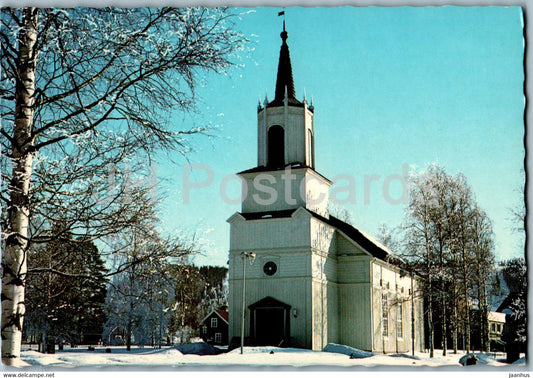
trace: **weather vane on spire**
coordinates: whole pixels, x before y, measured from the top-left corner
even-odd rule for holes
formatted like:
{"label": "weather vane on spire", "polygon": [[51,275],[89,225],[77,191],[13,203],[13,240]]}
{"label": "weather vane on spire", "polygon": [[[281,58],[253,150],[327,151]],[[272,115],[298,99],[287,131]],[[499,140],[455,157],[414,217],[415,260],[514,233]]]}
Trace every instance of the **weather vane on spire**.
{"label": "weather vane on spire", "polygon": [[[278,12],[278,16],[283,16],[283,31],[285,31],[285,10],[282,10],[284,11]],[[283,9],[285,9],[284,7]]]}

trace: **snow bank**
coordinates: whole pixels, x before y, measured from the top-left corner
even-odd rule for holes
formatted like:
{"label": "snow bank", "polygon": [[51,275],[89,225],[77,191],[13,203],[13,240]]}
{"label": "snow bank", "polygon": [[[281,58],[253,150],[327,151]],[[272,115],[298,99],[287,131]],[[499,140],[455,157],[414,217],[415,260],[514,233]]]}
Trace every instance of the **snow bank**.
{"label": "snow bank", "polygon": [[67,364],[66,362],[61,360],[54,355],[50,354],[44,354],[34,351],[29,351],[24,354],[23,359],[25,362],[33,366],[39,366],[56,365]]}
{"label": "snow bank", "polygon": [[211,345],[204,342],[200,342],[196,343],[192,343],[180,345],[174,347],[183,354],[209,355],[217,355],[223,352],[221,350]]}
{"label": "snow bank", "polygon": [[524,365],[525,367],[526,360],[525,356],[517,360],[518,361],[513,362],[513,365]]}
{"label": "snow bank", "polygon": [[[224,366],[229,368],[240,366],[249,368],[294,367],[312,367],[321,366],[363,368],[386,366],[391,367],[426,367],[459,366],[459,359],[461,355],[450,353],[446,356],[439,356],[440,352],[436,349],[434,358],[429,358],[429,353],[417,353],[418,359],[414,359],[407,354],[398,356],[374,354],[334,343],[327,346],[328,351],[316,351],[294,348],[280,348],[271,346],[261,347],[244,347],[244,355],[240,355],[240,347],[228,353],[221,353],[217,355],[182,354],[176,347],[158,349],[152,348],[137,348],[127,352],[120,348],[113,349],[112,353],[105,353],[105,348],[96,348],[96,352],[78,349],[59,351],[54,355],[41,354],[35,351],[22,351],[22,359],[34,365],[48,368],[59,367],[97,368],[104,367],[149,367],[154,366],[168,368],[185,366],[190,369],[206,367]],[[480,363],[491,366],[513,366],[498,362],[489,356],[475,354],[480,357]],[[207,344],[201,343],[194,343],[179,347],[202,352],[204,348],[215,348]],[[357,358],[349,358],[350,353]]]}
{"label": "snow bank", "polygon": [[411,354],[400,353],[397,353],[393,354],[389,354],[390,357],[398,357],[412,359],[416,360],[420,360],[421,358],[417,356],[409,355]]}
{"label": "snow bank", "polygon": [[[490,355],[483,353],[476,353],[475,355],[477,358],[477,365],[481,365],[498,366],[502,364],[497,361]],[[466,360],[471,357],[475,354],[471,353],[461,357],[459,360],[459,363],[464,366],[466,366]]]}
{"label": "snow bank", "polygon": [[[271,353],[271,352],[278,353],[302,353],[317,352],[306,349],[292,348],[283,348],[272,346],[261,346],[251,347],[247,346],[243,349],[244,354]],[[227,354],[240,354],[240,347],[232,350]]]}
{"label": "snow bank", "polygon": [[325,352],[344,354],[350,356],[354,358],[364,358],[371,357],[375,355],[374,353],[364,351],[351,347],[343,345],[338,344],[330,343],[322,350]]}

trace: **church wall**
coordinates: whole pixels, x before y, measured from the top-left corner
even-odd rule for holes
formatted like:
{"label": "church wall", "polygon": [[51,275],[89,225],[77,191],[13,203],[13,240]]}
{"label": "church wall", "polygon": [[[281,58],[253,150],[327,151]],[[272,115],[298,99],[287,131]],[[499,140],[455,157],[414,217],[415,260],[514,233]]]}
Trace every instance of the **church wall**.
{"label": "church wall", "polygon": [[340,234],[339,233],[338,242],[338,246],[339,254],[354,255],[368,256],[368,254],[362,250],[359,246],[355,245],[352,241],[350,241],[344,236]]}
{"label": "church wall", "polygon": [[[250,313],[248,306],[268,296],[272,297],[280,301],[291,305],[290,326],[290,335],[295,346],[306,348],[311,348],[311,339],[310,328],[308,325],[312,323],[312,316],[309,298],[311,297],[311,283],[309,277],[299,277],[297,278],[257,279],[246,279],[246,297],[245,334],[245,338],[250,336]],[[230,289],[229,298],[229,316],[230,320],[229,337],[240,337],[241,331],[242,303],[242,279],[230,280],[229,285]],[[292,310],[296,310],[296,318],[293,313]]]}
{"label": "church wall", "polygon": [[283,245],[284,250],[292,248],[306,247],[310,247],[309,221],[309,217],[304,216],[302,217],[276,218],[268,219],[252,220],[246,221],[244,220],[232,222],[230,229],[230,251],[261,250],[276,249]]}
{"label": "church wall", "polygon": [[[403,275],[399,269],[379,260],[374,260],[371,267],[373,280],[372,291],[372,310],[373,350],[377,352],[394,353],[407,353],[412,351],[412,315],[411,280],[410,275]],[[414,303],[415,313],[415,351],[420,351],[423,344],[423,324],[419,316],[424,313],[420,301],[415,299]],[[383,335],[383,294],[387,296],[388,320],[388,329],[387,336]],[[401,314],[401,327],[399,320]],[[415,293],[418,291],[415,285]]]}
{"label": "church wall", "polygon": [[328,203],[329,205],[329,186],[323,178],[312,170],[307,170],[305,179],[308,181],[305,184],[305,202],[307,208],[325,217],[329,217]]}
{"label": "church wall", "polygon": [[[337,248],[337,238],[335,234],[335,229],[329,225],[313,217],[310,221],[310,244],[314,250],[323,252],[324,256],[331,255],[335,257],[336,252]],[[336,266],[332,268],[327,270],[329,274],[336,273]],[[328,276],[328,278],[332,276]]]}
{"label": "church wall", "polygon": [[[230,337],[240,337],[241,324],[243,259],[240,255],[242,251],[252,251],[257,254],[253,266],[247,261],[246,270],[246,319],[245,338],[250,335],[248,306],[268,296],[272,297],[291,306],[291,310],[296,310],[296,317],[291,312],[290,325],[290,334],[296,345],[306,348],[311,348],[311,330],[308,325],[312,323],[311,300],[311,256],[309,231],[310,227],[309,223],[310,215],[305,212],[293,214],[291,218],[283,218],[252,220],[247,221],[240,219],[231,221],[230,238],[229,305],[230,327]],[[263,272],[263,265],[269,261],[274,261],[279,269],[273,276],[268,276]]]}
{"label": "church wall", "polygon": [[[370,283],[370,263],[371,257],[367,255],[347,255],[345,256],[338,256],[338,266],[337,271],[339,283]],[[339,251],[345,251],[340,249],[339,249]]]}
{"label": "church wall", "polygon": [[327,285],[327,307],[326,305],[328,316],[327,339],[325,343],[322,347],[323,348],[329,343],[339,343],[339,304],[338,285],[332,282],[328,282]]}
{"label": "church wall", "polygon": [[312,284],[313,301],[312,336],[312,350],[321,350],[329,343],[338,343],[338,329],[339,325],[338,318],[338,288],[336,284],[325,280],[313,279]]}
{"label": "church wall", "polygon": [[339,306],[338,305],[339,316],[338,339],[340,344],[348,345],[360,349],[370,351],[372,348],[371,339],[371,314],[370,310],[371,306],[371,294],[370,282],[362,283],[338,284]]}
{"label": "church wall", "polygon": [[[329,198],[329,183],[319,175],[308,169],[293,169],[289,172],[295,176],[289,180],[288,175],[284,177],[285,171],[281,170],[268,171],[260,173],[244,173],[239,176],[244,180],[243,185],[247,188],[242,191],[247,194],[242,203],[242,213],[273,211],[292,209],[296,209],[299,207],[305,207],[321,215],[325,216],[329,213],[327,209]],[[277,192],[277,196],[273,198],[269,191]],[[256,177],[260,177],[257,182],[253,183]],[[287,187],[291,188],[286,196]]]}
{"label": "church wall", "polygon": [[310,232],[312,251],[312,272],[313,282],[312,286],[313,292],[313,349],[320,350],[329,343],[338,343],[338,291],[336,283],[337,279],[336,238],[335,229],[329,225],[315,218],[311,218],[310,223]]}

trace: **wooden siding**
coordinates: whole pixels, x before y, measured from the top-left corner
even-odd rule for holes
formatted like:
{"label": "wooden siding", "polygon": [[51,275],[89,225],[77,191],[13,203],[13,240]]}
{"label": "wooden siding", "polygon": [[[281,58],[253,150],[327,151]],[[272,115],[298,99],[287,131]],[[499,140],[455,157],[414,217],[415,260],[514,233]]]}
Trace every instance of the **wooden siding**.
{"label": "wooden siding", "polygon": [[[372,291],[372,343],[373,351],[377,352],[394,353],[406,353],[412,351],[412,320],[411,320],[413,301],[411,295],[411,277],[407,275],[402,275],[399,269],[383,262],[378,260],[374,260],[371,267],[373,280]],[[416,351],[422,351],[424,342],[423,323],[423,306],[421,301],[416,296],[418,284],[415,280],[415,296],[414,300],[415,318],[415,347]],[[388,335],[383,337],[382,311],[382,300],[383,294],[386,294],[388,302]],[[398,313],[400,305],[402,308],[402,325],[403,331],[400,335],[398,328]]]}
{"label": "wooden siding", "polygon": [[372,350],[371,339],[371,331],[372,323],[370,317],[370,283],[355,283],[353,284],[338,284],[339,300],[339,305],[338,309],[339,315],[338,339],[340,344],[352,346],[364,350]]}
{"label": "wooden siding", "polygon": [[326,253],[335,254],[337,249],[336,248],[336,241],[335,228],[315,218],[310,218],[310,239],[311,237],[310,245],[315,249]]}
{"label": "wooden siding", "polygon": [[364,255],[366,256],[337,256],[337,274],[339,283],[370,283],[370,265],[371,257]]}
{"label": "wooden siding", "polygon": [[[291,310],[296,310],[297,314],[295,318],[291,312],[290,323],[290,335],[296,345],[305,348],[311,348],[311,330],[308,325],[312,323],[311,300],[311,279],[304,277],[299,278],[279,278],[275,280],[262,279],[246,280],[246,298],[245,337],[250,337],[250,316],[248,306],[268,296],[272,297],[291,306]],[[242,279],[230,280],[229,284],[231,289],[229,295],[229,316],[230,320],[229,337],[240,337],[241,328],[242,306]]]}
{"label": "wooden siding", "polygon": [[[273,171],[241,173],[242,185],[247,187],[242,195],[246,194],[242,203],[242,213],[286,210],[301,207],[307,208],[323,216],[327,216],[328,212],[329,190],[330,183],[324,178],[312,170],[307,168],[294,168],[290,172],[293,177],[290,182],[290,192],[287,194],[287,186],[286,179],[281,178],[286,174],[285,170],[277,170]],[[254,180],[259,176],[264,178],[257,181],[261,186],[254,184]],[[274,191],[277,196],[271,196],[269,191]]]}
{"label": "wooden siding", "polygon": [[329,281],[326,288],[327,290],[327,312],[328,316],[327,319],[327,338],[326,343],[322,345],[322,349],[329,343],[339,343],[339,294],[338,285]]}
{"label": "wooden siding", "polygon": [[338,312],[338,289],[336,284],[322,280],[313,280],[312,284],[313,300],[312,340],[312,350],[321,350],[329,343],[338,343],[338,327],[339,323]]}
{"label": "wooden siding", "polygon": [[230,233],[230,251],[241,252],[239,251],[262,250],[270,249],[277,250],[288,249],[297,247],[310,246],[310,228],[309,224],[310,214],[307,213],[308,216],[304,216],[285,218],[281,218],[253,220],[237,220],[231,224]]}
{"label": "wooden siding", "polygon": [[337,254],[340,255],[346,254],[349,255],[357,255],[368,256],[368,254],[362,250],[359,246],[354,244],[354,242],[348,239],[341,233],[337,232],[338,235],[337,240]]}
{"label": "wooden siding", "polygon": [[[271,250],[261,251],[255,250],[256,256],[255,260],[252,265],[247,258],[246,273],[246,280],[263,279],[269,281],[281,278],[285,278],[306,277],[310,275],[310,254],[309,250],[302,249],[286,250]],[[243,260],[239,252],[234,253],[230,253],[231,266],[230,279],[242,279],[243,273]],[[277,266],[277,272],[272,276],[268,276],[264,273],[263,266],[267,261],[274,261]]]}

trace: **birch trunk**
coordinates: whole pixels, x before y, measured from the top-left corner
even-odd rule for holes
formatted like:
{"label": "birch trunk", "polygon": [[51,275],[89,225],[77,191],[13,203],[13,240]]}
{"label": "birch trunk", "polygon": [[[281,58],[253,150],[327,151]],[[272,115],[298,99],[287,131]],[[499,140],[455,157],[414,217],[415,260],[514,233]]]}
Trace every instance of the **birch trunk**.
{"label": "birch trunk", "polygon": [[444,284],[442,281],[441,286],[441,295],[442,315],[441,317],[442,321],[441,326],[442,336],[442,340],[443,356],[447,356],[447,332],[448,334],[447,327],[447,313],[446,308],[447,304]]}
{"label": "birch trunk", "polygon": [[483,335],[484,339],[485,349],[486,352],[490,352],[490,342],[489,327],[488,314],[487,291],[487,287],[485,281],[484,281],[482,285],[483,291],[482,296],[483,294],[483,309],[482,313],[483,317]]}
{"label": "birch trunk", "polygon": [[15,119],[12,143],[12,176],[9,195],[7,235],[5,242],[5,249],[2,259],[2,289],[1,300],[2,308],[1,323],[2,351],[2,363],[6,365],[16,365],[20,363],[20,352],[23,320],[25,312],[25,300],[24,295],[27,267],[27,245],[29,218],[29,193],[33,159],[31,151],[33,122],[35,81],[36,54],[34,50],[37,36],[37,14],[35,8],[26,8],[23,12],[23,22],[19,34],[19,54],[17,58],[17,70],[18,78],[16,84],[15,107]]}
{"label": "birch trunk", "polygon": [[464,349],[466,349],[466,353],[470,353],[471,336],[470,323],[470,310],[468,300],[469,296],[468,291],[468,270],[466,256],[466,251],[463,245],[463,290],[464,304],[466,309],[465,312],[465,327],[464,331],[466,339]]}
{"label": "birch trunk", "polygon": [[452,285],[453,299],[452,297],[453,305],[453,330],[452,335],[453,353],[457,355],[458,349],[458,327],[459,323],[458,318],[458,310],[457,291],[455,281],[454,279]]}
{"label": "birch trunk", "polygon": [[430,261],[429,248],[426,244],[427,257],[427,261],[428,283],[428,318],[429,338],[430,358],[434,358],[434,331],[432,314],[433,310],[433,291],[430,268],[431,270]]}

